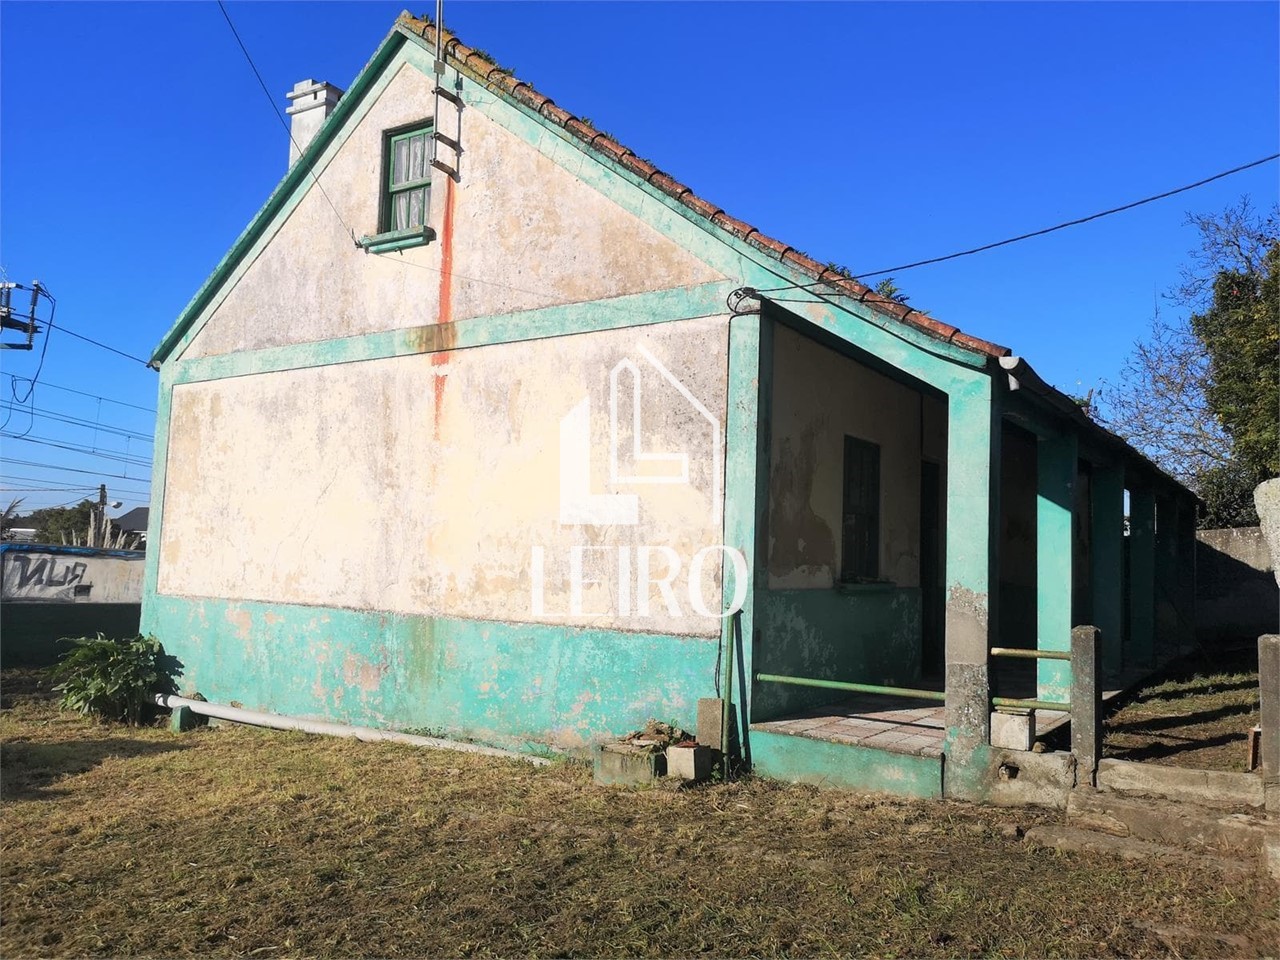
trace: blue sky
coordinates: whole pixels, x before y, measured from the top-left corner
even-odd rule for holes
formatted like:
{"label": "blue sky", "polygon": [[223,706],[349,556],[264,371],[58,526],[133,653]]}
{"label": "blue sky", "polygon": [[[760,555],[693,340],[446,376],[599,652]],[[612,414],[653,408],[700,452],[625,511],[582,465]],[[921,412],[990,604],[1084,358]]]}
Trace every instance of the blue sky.
{"label": "blue sky", "polygon": [[[971,247],[1138,199],[1276,152],[1280,136],[1280,5],[1273,3],[1084,4],[1018,3],[486,3],[446,0],[446,24],[574,113],[584,115],[730,213],[814,255],[864,272]],[[57,323],[145,359],[281,177],[287,162],[287,139],[214,3],[8,3],[0,3],[0,262],[11,281],[42,280],[58,299]],[[998,251],[896,275],[914,305],[979,336],[1010,345],[1054,384],[1074,393],[1115,375],[1196,241],[1185,214],[1221,210],[1247,193],[1260,206],[1276,201],[1278,169],[1275,162],[1167,201]],[[40,353],[0,353],[0,417],[11,431],[126,458],[112,459],[3,438],[0,491],[25,491],[27,507],[68,502],[104,479],[125,508],[145,502],[157,376],[151,370],[54,330],[34,396],[37,419],[12,405],[11,376],[31,377]],[[397,3],[234,3],[228,8],[279,106],[293,82],[310,76],[348,86],[402,9]]]}

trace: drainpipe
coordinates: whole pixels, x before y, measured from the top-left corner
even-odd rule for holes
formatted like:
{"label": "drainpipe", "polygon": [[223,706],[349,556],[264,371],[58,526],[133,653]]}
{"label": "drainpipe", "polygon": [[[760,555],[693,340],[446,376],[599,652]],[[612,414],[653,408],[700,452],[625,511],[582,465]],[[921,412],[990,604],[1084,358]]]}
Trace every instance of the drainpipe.
{"label": "drainpipe", "polygon": [[172,710],[186,708],[195,714],[261,727],[356,739],[366,742],[392,742],[421,747],[521,760],[537,766],[548,765],[551,761],[545,758],[438,738],[420,736],[394,731],[304,719],[237,708],[173,695],[157,694],[153,700],[158,706]]}

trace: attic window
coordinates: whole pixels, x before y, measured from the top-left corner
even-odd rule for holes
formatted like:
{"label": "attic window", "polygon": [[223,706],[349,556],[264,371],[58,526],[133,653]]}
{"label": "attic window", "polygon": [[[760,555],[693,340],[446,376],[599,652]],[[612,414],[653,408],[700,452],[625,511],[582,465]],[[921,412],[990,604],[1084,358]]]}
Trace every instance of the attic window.
{"label": "attic window", "polygon": [[384,137],[382,203],[379,219],[379,233],[360,239],[360,245],[370,252],[381,253],[425,244],[435,237],[429,225],[432,128],[430,123],[388,132]]}
{"label": "attic window", "polygon": [[431,129],[429,125],[388,137],[385,162],[387,179],[387,202],[382,229],[391,232],[420,228],[426,225],[430,194],[430,141]]}

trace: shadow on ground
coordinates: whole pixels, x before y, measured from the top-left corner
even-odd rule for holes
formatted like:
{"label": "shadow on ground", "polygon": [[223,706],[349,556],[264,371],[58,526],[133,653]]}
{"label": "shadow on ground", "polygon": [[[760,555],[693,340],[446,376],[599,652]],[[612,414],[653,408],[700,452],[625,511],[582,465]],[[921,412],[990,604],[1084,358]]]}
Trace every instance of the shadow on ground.
{"label": "shadow on ground", "polygon": [[0,750],[0,803],[57,797],[66,792],[53,787],[61,780],[87,772],[111,757],[127,759],[187,749],[184,743],[160,743],[121,737],[104,738],[57,742],[38,742],[23,740],[5,742]]}

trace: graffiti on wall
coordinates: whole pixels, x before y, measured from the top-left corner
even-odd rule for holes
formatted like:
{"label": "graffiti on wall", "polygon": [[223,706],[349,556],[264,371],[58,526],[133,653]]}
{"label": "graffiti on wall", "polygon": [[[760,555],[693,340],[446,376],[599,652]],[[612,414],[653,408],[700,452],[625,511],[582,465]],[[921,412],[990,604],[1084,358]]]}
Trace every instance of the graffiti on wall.
{"label": "graffiti on wall", "polygon": [[3,595],[4,600],[34,600],[57,601],[87,598],[93,585],[86,581],[88,566],[84,561],[61,558],[57,556],[19,553],[6,555],[4,564]]}

